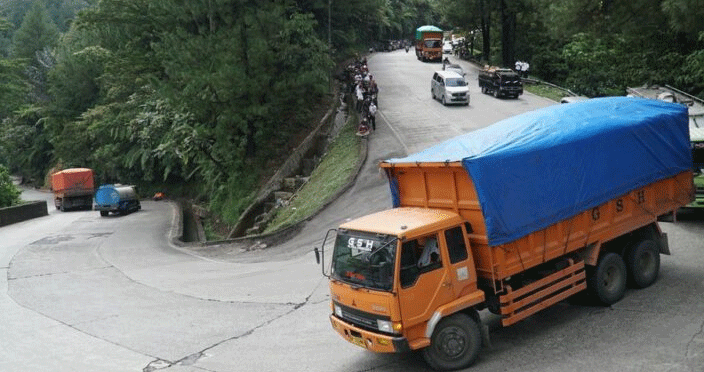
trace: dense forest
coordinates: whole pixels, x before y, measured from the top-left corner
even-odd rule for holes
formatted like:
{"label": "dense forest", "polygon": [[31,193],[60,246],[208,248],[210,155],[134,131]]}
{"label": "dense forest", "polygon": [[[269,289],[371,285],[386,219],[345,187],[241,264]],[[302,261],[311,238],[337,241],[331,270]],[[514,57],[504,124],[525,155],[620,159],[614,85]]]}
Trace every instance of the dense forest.
{"label": "dense forest", "polygon": [[256,1],[230,0],[51,0],[18,1],[0,0],[0,163],[13,173],[41,184],[50,170],[77,166],[94,168],[99,182],[135,183],[146,189],[158,189],[199,199],[229,223],[234,222],[262,181],[295,144],[294,139],[318,120],[319,110],[330,100],[336,68],[356,54],[392,39],[411,39],[415,28],[430,23],[475,41],[478,62],[507,65],[518,59],[531,62],[531,74],[589,96],[624,94],[625,87],[649,83],[670,84],[704,97],[704,9],[698,0],[568,0],[557,2],[546,0],[285,0]]}

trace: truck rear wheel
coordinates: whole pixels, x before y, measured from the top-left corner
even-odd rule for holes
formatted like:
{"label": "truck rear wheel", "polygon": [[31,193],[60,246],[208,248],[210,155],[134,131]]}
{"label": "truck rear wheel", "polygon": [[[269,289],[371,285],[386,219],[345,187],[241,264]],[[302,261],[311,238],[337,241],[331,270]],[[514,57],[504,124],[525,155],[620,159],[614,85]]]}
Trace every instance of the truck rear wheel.
{"label": "truck rear wheel", "polygon": [[440,321],[436,327],[431,338],[431,344],[423,350],[423,356],[426,361],[433,369],[440,370],[454,370],[468,367],[476,361],[481,347],[481,333],[479,325],[475,319],[465,314],[458,313],[445,318]]}
{"label": "truck rear wheel", "polygon": [[659,250],[656,243],[653,240],[647,239],[637,243],[626,252],[626,265],[628,272],[630,284],[637,288],[645,288],[654,283],[658,276],[660,264]]}
{"label": "truck rear wheel", "polygon": [[624,296],[626,286],[627,276],[625,264],[620,255],[609,252],[602,256],[596,266],[592,271],[588,279],[588,287],[593,296],[601,303],[605,305],[610,305],[616,303]]}

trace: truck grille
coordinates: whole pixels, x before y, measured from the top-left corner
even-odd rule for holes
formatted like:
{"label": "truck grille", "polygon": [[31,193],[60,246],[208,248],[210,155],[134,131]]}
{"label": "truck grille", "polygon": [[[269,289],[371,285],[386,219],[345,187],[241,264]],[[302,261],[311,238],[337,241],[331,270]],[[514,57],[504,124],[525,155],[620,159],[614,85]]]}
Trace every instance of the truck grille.
{"label": "truck grille", "polygon": [[390,317],[386,316],[382,316],[361,311],[335,302],[334,304],[342,310],[342,319],[360,328],[370,331],[379,332],[377,320],[384,320],[389,321]]}

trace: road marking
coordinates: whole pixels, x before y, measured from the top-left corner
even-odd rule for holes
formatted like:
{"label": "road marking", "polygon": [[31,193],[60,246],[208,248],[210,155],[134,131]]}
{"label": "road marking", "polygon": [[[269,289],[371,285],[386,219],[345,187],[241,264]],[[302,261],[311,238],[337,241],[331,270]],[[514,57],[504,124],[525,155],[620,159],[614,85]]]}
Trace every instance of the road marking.
{"label": "road marking", "polygon": [[397,140],[403,147],[406,155],[408,155],[409,151],[408,147],[401,138],[398,132],[397,131],[386,118],[382,111],[381,110],[376,114],[379,114],[390,129],[391,129],[392,133]]}

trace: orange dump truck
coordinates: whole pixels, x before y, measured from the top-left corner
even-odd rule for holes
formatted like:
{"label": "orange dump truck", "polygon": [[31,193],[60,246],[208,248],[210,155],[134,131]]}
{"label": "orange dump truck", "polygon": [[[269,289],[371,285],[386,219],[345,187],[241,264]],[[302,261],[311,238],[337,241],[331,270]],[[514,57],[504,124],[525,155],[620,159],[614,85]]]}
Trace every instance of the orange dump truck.
{"label": "orange dump truck", "polygon": [[442,48],[443,32],[440,28],[430,25],[425,25],[416,29],[415,34],[415,52],[418,59],[424,61],[441,61],[443,53]]}
{"label": "orange dump truck", "polygon": [[316,248],[316,256],[323,259],[323,273],[330,278],[332,327],[345,339],[368,350],[379,352],[399,352],[422,349],[425,360],[435,369],[450,370],[468,367],[478,358],[482,337],[479,311],[486,309],[501,316],[505,327],[586,289],[596,302],[612,305],[623,297],[628,283],[637,288],[649,287],[658,277],[660,253],[669,254],[667,237],[659,228],[656,217],[674,211],[694,199],[686,107],[649,100],[620,97],[591,100],[569,105],[557,105],[511,118],[483,129],[450,140],[416,154],[380,163],[388,176],[394,208],[351,220],[328,232],[321,251]]}
{"label": "orange dump truck", "polygon": [[92,169],[84,168],[72,168],[53,173],[51,177],[52,189],[54,193],[55,206],[62,211],[73,209],[92,209],[93,197],[95,191],[94,182],[94,173]]}

